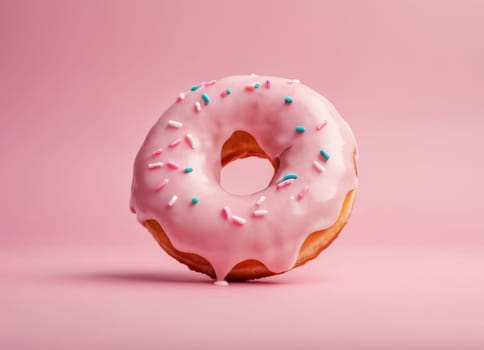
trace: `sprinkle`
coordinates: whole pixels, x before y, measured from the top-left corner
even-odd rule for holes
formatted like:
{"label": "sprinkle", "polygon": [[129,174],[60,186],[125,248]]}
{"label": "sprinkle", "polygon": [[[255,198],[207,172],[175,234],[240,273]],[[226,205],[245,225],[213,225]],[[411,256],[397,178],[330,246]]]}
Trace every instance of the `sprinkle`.
{"label": "sprinkle", "polygon": [[224,97],[231,94],[231,90],[229,89],[225,89],[227,90],[222,91],[220,95],[222,97]]}
{"label": "sprinkle", "polygon": [[201,110],[201,104],[197,101],[196,103],[195,101],[194,108],[196,112],[200,112]]}
{"label": "sprinkle", "polygon": [[295,196],[291,195],[290,198],[291,200],[295,200]]}
{"label": "sprinkle", "polygon": [[199,198],[195,197],[194,196],[191,200],[191,203],[194,204],[198,204],[199,202]]}
{"label": "sprinkle", "polygon": [[289,173],[285,175],[278,180],[278,182],[280,182],[291,179],[297,179],[298,177],[298,175],[294,173]]}
{"label": "sprinkle", "polygon": [[152,152],[152,156],[157,156],[163,153],[163,149],[161,148],[158,149]]}
{"label": "sprinkle", "polygon": [[204,92],[201,96],[202,100],[203,100],[205,105],[208,105],[210,102],[211,101],[209,96],[205,93]]}
{"label": "sprinkle", "polygon": [[248,91],[253,91],[255,88],[253,84],[249,84],[245,86],[245,90]]}
{"label": "sprinkle", "polygon": [[258,200],[257,200],[255,204],[257,205],[255,206],[260,206],[266,199],[266,197],[262,195],[263,196],[260,196]]}
{"label": "sprinkle", "polygon": [[193,170],[193,168],[191,167],[186,167],[184,170],[185,173],[191,173]]}
{"label": "sprinkle", "polygon": [[156,187],[156,191],[160,191],[161,190],[169,183],[169,179],[166,178]]}
{"label": "sprinkle", "polygon": [[195,91],[199,89],[201,86],[199,85],[193,85],[190,89],[191,91]]}
{"label": "sprinkle", "polygon": [[184,125],[181,122],[173,120],[169,120],[168,122],[168,126],[175,128],[180,128]]}
{"label": "sprinkle", "polygon": [[324,172],[325,170],[324,166],[322,164],[317,161],[313,161],[313,166],[316,170],[320,172]]}
{"label": "sprinkle", "polygon": [[177,98],[176,102],[178,102],[178,103],[184,100],[185,96],[185,95],[183,92],[179,94]]}
{"label": "sprinkle", "polygon": [[155,169],[160,168],[165,164],[162,162],[158,162],[154,163],[149,163],[148,166],[149,169]]}
{"label": "sprinkle", "polygon": [[177,169],[181,166],[179,164],[173,161],[169,161],[168,163],[167,161],[167,166],[173,169]]}
{"label": "sprinkle", "polygon": [[232,213],[229,207],[225,206],[224,208],[223,206],[222,213],[225,218],[225,219],[230,220],[232,217]]}
{"label": "sprinkle", "polygon": [[291,79],[287,81],[289,85],[290,84],[295,84],[300,83],[300,80],[296,79]]}
{"label": "sprinkle", "polygon": [[261,87],[261,84],[259,82],[255,82],[257,83],[254,83],[254,88],[256,89]]}
{"label": "sprinkle", "polygon": [[286,180],[277,184],[276,186],[276,190],[290,186],[294,181],[294,179],[290,179]]}
{"label": "sprinkle", "polygon": [[180,144],[182,140],[183,139],[179,138],[175,140],[168,145],[168,147],[173,148]]}
{"label": "sprinkle", "polygon": [[296,132],[300,133],[304,133],[306,129],[305,128],[304,126],[296,126],[295,129]]}
{"label": "sprinkle", "polygon": [[244,219],[238,216],[232,215],[231,218],[232,222],[233,222],[240,225],[244,225],[246,223],[246,219]]}
{"label": "sprinkle", "polygon": [[324,158],[327,162],[330,158],[329,154],[325,151],[324,150],[320,150],[320,153],[323,158]]}
{"label": "sprinkle", "polygon": [[325,127],[327,123],[327,121],[322,121],[321,123],[317,125],[316,130],[318,131]]}
{"label": "sprinkle", "polygon": [[168,205],[171,207],[174,206],[174,205],[176,202],[178,198],[178,196],[177,195],[173,195],[169,202],[168,201]]}
{"label": "sprinkle", "polygon": [[216,82],[216,80],[212,80],[206,83],[204,83],[204,86],[207,87],[215,84]]}
{"label": "sprinkle", "polygon": [[309,187],[308,185],[304,185],[306,186],[297,194],[296,198],[298,201],[302,200],[305,195],[309,192]]}
{"label": "sprinkle", "polygon": [[270,89],[272,85],[271,81],[270,80],[266,80],[265,85],[267,89]]}
{"label": "sprinkle", "polygon": [[185,136],[185,140],[189,146],[193,149],[196,149],[197,147],[197,143],[193,136],[189,133],[188,132]]}
{"label": "sprinkle", "polygon": [[287,96],[284,98],[284,102],[287,104],[292,104],[293,102],[293,98],[289,96]]}
{"label": "sprinkle", "polygon": [[253,213],[253,214],[255,217],[259,217],[264,216],[268,214],[268,210],[255,210]]}

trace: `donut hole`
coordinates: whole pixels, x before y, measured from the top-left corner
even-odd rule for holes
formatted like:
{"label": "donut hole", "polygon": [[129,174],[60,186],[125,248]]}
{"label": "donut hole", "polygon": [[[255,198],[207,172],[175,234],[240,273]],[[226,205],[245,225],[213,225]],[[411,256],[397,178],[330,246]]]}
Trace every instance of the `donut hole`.
{"label": "donut hole", "polygon": [[229,193],[237,195],[249,195],[260,191],[268,187],[272,180],[279,164],[279,159],[271,159],[257,143],[254,137],[245,131],[237,130],[231,136],[224,144],[221,151],[221,162],[222,168],[220,174],[220,184],[223,189]]}
{"label": "donut hole", "polygon": [[229,163],[229,164],[221,169],[220,179],[220,183],[223,189],[229,193],[237,195],[247,195],[252,194],[267,188],[274,174],[274,169],[271,163],[266,158],[252,157],[242,159],[238,159]]}

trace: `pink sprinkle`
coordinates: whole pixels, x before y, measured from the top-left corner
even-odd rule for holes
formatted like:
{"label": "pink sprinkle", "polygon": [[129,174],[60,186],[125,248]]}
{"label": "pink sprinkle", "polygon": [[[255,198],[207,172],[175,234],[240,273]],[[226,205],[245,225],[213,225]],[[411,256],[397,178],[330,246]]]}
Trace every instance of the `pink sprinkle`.
{"label": "pink sprinkle", "polygon": [[244,225],[246,223],[246,219],[244,219],[238,216],[232,215],[231,219],[233,220],[231,221],[239,225]]}
{"label": "pink sprinkle", "polygon": [[181,92],[177,98],[176,102],[178,103],[184,100],[185,96],[185,95],[182,91],[182,94]]}
{"label": "pink sprinkle", "polygon": [[161,148],[159,149],[158,149],[152,152],[152,156],[157,156],[163,153],[163,149]]}
{"label": "pink sprinkle", "polygon": [[304,185],[306,186],[297,194],[296,198],[298,201],[302,200],[305,195],[309,192],[309,187],[308,185]]}
{"label": "pink sprinkle", "polygon": [[216,82],[216,80],[212,80],[208,82],[203,84],[206,88],[207,87],[215,84]]}
{"label": "pink sprinkle", "polygon": [[270,89],[272,85],[271,81],[270,80],[266,80],[265,85],[267,89]]}
{"label": "pink sprinkle", "polygon": [[169,183],[169,179],[165,178],[156,188],[156,191],[160,191],[161,190]]}
{"label": "pink sprinkle", "polygon": [[200,112],[201,110],[201,106],[200,102],[196,101],[198,102],[195,102],[194,108],[196,112]]}
{"label": "pink sprinkle", "polygon": [[165,164],[162,162],[158,162],[154,163],[149,163],[148,166],[149,169],[155,169],[160,168]]}
{"label": "pink sprinkle", "polygon": [[169,161],[168,163],[167,161],[167,166],[171,168],[172,169],[177,169],[181,166],[179,164],[173,161]]}
{"label": "pink sprinkle", "polygon": [[187,135],[186,133],[185,139],[187,143],[192,149],[196,149],[197,145],[197,144],[195,140],[192,135],[188,133]]}
{"label": "pink sprinkle", "polygon": [[294,181],[294,179],[290,179],[286,180],[277,184],[276,186],[276,190],[290,186]]}
{"label": "pink sprinkle", "polygon": [[321,122],[321,123],[317,125],[316,130],[318,131],[325,127],[327,123],[327,121],[325,121]]}
{"label": "pink sprinkle", "polygon": [[179,138],[175,140],[171,143],[169,145],[170,148],[173,148],[180,144],[183,141],[181,140],[183,139]]}
{"label": "pink sprinkle", "polygon": [[230,220],[232,217],[232,213],[229,207],[228,208],[227,206],[222,209],[222,213],[225,219]]}
{"label": "pink sprinkle", "polygon": [[226,90],[223,90],[220,94],[220,95],[222,98],[226,96],[227,94],[226,95]]}
{"label": "pink sprinkle", "polygon": [[248,91],[253,91],[255,88],[253,84],[249,84],[245,86],[245,90]]}

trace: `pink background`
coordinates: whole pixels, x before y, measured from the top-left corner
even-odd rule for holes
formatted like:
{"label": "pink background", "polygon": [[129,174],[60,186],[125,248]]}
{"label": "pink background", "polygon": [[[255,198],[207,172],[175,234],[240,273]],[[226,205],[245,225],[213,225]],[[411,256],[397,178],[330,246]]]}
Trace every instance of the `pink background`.
{"label": "pink background", "polygon": [[[0,209],[0,349],[49,348],[207,348],[265,346],[347,349],[366,348],[484,348],[484,222],[482,218],[484,127],[484,2],[480,1],[180,1],[5,1],[0,1],[0,143],[2,198]],[[297,78],[329,98],[352,126],[360,148],[360,187],[354,213],[340,239],[316,261],[288,274],[256,283],[236,284],[221,290],[164,255],[127,209],[133,159],[149,128],[180,91],[199,81],[252,72]]]}

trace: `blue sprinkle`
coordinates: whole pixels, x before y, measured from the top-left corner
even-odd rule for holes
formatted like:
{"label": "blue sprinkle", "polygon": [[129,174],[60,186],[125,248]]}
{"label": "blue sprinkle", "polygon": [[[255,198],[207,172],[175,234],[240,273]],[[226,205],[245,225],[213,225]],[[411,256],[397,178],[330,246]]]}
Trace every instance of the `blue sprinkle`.
{"label": "blue sprinkle", "polygon": [[287,104],[289,104],[293,103],[293,98],[289,96],[287,96],[284,98],[284,102]]}
{"label": "blue sprinkle", "polygon": [[193,197],[191,200],[192,204],[198,204],[199,203],[199,199],[197,197]]}
{"label": "blue sprinkle", "polygon": [[284,181],[290,179],[297,179],[298,177],[298,175],[294,173],[289,173],[285,175],[282,179],[282,181]]}
{"label": "blue sprinkle", "polygon": [[226,89],[226,94],[229,95],[231,94],[231,90],[230,89]]}
{"label": "blue sprinkle", "polygon": [[193,91],[199,90],[198,89],[202,86],[199,85],[193,85],[190,90]]}
{"label": "blue sprinkle", "polygon": [[257,82],[257,83],[254,84],[254,88],[256,88],[256,89],[261,87],[261,84]]}
{"label": "blue sprinkle", "polygon": [[324,150],[320,150],[320,153],[322,156],[326,161],[330,159],[330,158],[329,154],[325,151]]}
{"label": "blue sprinkle", "polygon": [[210,102],[211,101],[209,96],[205,93],[204,92],[201,96],[202,100],[203,100],[205,105],[208,105]]}
{"label": "blue sprinkle", "polygon": [[185,173],[191,173],[193,170],[193,168],[191,167],[186,167],[184,170]]}
{"label": "blue sprinkle", "polygon": [[304,126],[296,126],[295,129],[296,132],[300,133],[304,133],[306,129],[305,128]]}

